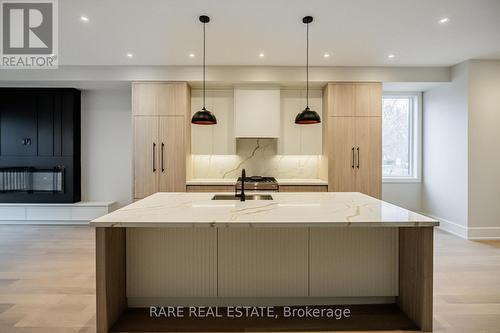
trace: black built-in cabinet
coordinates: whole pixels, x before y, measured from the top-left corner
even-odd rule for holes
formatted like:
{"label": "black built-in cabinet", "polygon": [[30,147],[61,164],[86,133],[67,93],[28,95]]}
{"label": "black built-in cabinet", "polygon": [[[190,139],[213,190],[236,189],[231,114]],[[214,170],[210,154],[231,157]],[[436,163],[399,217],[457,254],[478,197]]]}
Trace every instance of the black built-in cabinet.
{"label": "black built-in cabinet", "polygon": [[71,203],[81,201],[80,119],[81,95],[79,90],[68,88],[0,88],[0,202],[37,203]]}

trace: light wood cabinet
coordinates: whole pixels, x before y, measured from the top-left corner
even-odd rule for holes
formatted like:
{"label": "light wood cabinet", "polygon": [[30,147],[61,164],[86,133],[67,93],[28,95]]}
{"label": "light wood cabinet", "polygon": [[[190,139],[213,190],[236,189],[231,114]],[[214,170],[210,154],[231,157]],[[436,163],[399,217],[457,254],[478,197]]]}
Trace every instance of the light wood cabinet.
{"label": "light wood cabinet", "polygon": [[355,96],[355,84],[351,83],[340,83],[336,84],[327,84],[325,94],[329,96],[329,103],[327,106],[327,112],[328,116],[355,116],[354,102]]}
{"label": "light wood cabinet", "polygon": [[135,116],[186,116],[186,107],[190,104],[189,87],[186,82],[136,82],[132,84],[132,96],[133,112]]}
{"label": "light wood cabinet", "polygon": [[[279,185],[279,192],[328,192],[328,186],[326,185]],[[234,185],[187,185],[187,192],[234,192]]]}
{"label": "light wood cabinet", "polygon": [[325,88],[324,95],[328,95],[329,101],[327,104],[327,112],[328,116],[354,116],[358,117],[367,116],[381,116],[381,109],[382,83],[342,83],[329,83]]}
{"label": "light wood cabinet", "polygon": [[185,83],[152,83],[142,82],[132,84],[133,105],[134,141],[134,198],[140,199],[159,191],[176,192],[185,191],[186,169],[187,158],[190,151],[190,95],[189,86]]}
{"label": "light wood cabinet", "polygon": [[381,117],[382,113],[382,83],[356,83],[355,86],[355,93],[354,104],[355,116],[359,117],[363,116],[368,117]]}
{"label": "light wood cabinet", "polygon": [[327,192],[328,190],[328,186],[326,185],[280,185],[279,188],[279,192]]}
{"label": "light wood cabinet", "polygon": [[355,125],[355,117],[328,117],[327,121],[327,142],[324,144],[328,146],[328,171],[329,191],[335,191],[344,192],[355,191],[356,187],[355,179],[356,175],[355,162],[356,136]]}
{"label": "light wood cabinet", "polygon": [[185,139],[186,141],[185,124],[186,120],[185,117],[159,117],[159,147],[158,151],[159,169],[159,191],[164,192],[185,192],[186,170]]}
{"label": "light wood cabinet", "polygon": [[381,156],[382,152],[381,125],[381,117],[364,117],[362,118],[356,118],[356,153],[357,157],[356,172],[356,187],[357,191],[368,194],[381,199],[381,183],[382,165]]}
{"label": "light wood cabinet", "polygon": [[329,191],[347,192],[352,191],[361,192],[377,198],[381,198],[381,156],[382,152],[381,127],[381,106],[382,92],[380,83],[330,83],[324,89],[324,106],[328,111],[329,116],[324,119],[324,129],[326,133],[323,137],[324,154],[328,156],[328,171]]}
{"label": "light wood cabinet", "polygon": [[381,197],[381,117],[328,117],[328,166],[329,191],[348,192],[354,191],[364,193],[379,198]]}
{"label": "light wood cabinet", "polygon": [[187,192],[234,192],[235,186],[233,185],[187,185]]}
{"label": "light wood cabinet", "polygon": [[158,134],[158,122],[157,117],[134,117],[134,198],[143,198],[156,192],[158,187],[158,173],[156,160],[157,158]]}

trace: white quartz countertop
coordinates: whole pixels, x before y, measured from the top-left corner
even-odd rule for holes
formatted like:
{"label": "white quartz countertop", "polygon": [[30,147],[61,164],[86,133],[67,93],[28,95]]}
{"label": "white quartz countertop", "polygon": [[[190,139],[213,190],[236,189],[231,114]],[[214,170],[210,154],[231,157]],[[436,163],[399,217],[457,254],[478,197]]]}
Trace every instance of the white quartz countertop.
{"label": "white quartz countertop", "polygon": [[[186,185],[234,185],[238,179],[233,178],[231,179],[223,179],[209,178],[205,179],[201,178],[191,179],[186,181]],[[278,185],[328,185],[327,181],[319,179],[295,179],[281,178],[277,178]]]}
{"label": "white quartz countertop", "polygon": [[292,192],[270,192],[274,200],[248,200],[244,202],[233,200],[210,200],[215,193],[173,193],[159,192],[92,221],[91,225],[98,227],[181,227],[204,226],[231,227],[243,226],[274,227],[304,227],[313,226],[344,227],[348,226],[365,227],[386,227],[435,226],[439,225],[438,221],[357,192],[308,192],[304,193]]}

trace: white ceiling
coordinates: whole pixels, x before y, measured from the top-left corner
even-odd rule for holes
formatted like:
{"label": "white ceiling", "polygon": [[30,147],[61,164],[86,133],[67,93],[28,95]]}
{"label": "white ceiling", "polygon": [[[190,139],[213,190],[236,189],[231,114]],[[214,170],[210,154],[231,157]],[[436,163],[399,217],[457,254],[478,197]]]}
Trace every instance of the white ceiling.
{"label": "white ceiling", "polygon": [[[59,0],[59,40],[60,65],[195,65],[201,62],[201,41],[202,25],[198,20],[199,14],[208,14],[212,20],[207,26],[207,62],[212,65],[302,65],[305,60],[305,27],[301,20],[304,15],[314,15],[314,21],[310,26],[310,64],[317,66],[449,66],[468,59],[500,59],[500,0],[269,0],[100,0]],[[451,21],[443,26],[436,22],[443,17],[448,17]],[[89,22],[85,23],[80,20],[81,15],[88,16]],[[325,52],[331,53],[330,59],[322,58]],[[130,60],[126,55],[129,51],[135,56]],[[396,54],[394,59],[386,58],[389,53]],[[197,56],[193,59],[187,56],[191,52]],[[257,57],[260,52],[265,54],[264,58]]]}

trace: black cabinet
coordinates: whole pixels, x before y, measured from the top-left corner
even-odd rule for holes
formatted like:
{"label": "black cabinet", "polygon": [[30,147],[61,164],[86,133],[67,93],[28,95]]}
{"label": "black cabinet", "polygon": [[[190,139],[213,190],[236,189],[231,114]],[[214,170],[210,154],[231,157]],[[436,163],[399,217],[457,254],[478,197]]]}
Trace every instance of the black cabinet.
{"label": "black cabinet", "polygon": [[[80,177],[81,173],[80,160],[80,90],[65,88],[0,88],[0,202],[52,202],[56,203],[80,201]],[[50,190],[50,184],[54,184],[54,189]]]}
{"label": "black cabinet", "polygon": [[11,95],[0,95],[0,108],[1,112],[0,116],[1,150],[2,156],[37,156],[37,109],[35,96],[24,96],[20,94],[13,94]]}

